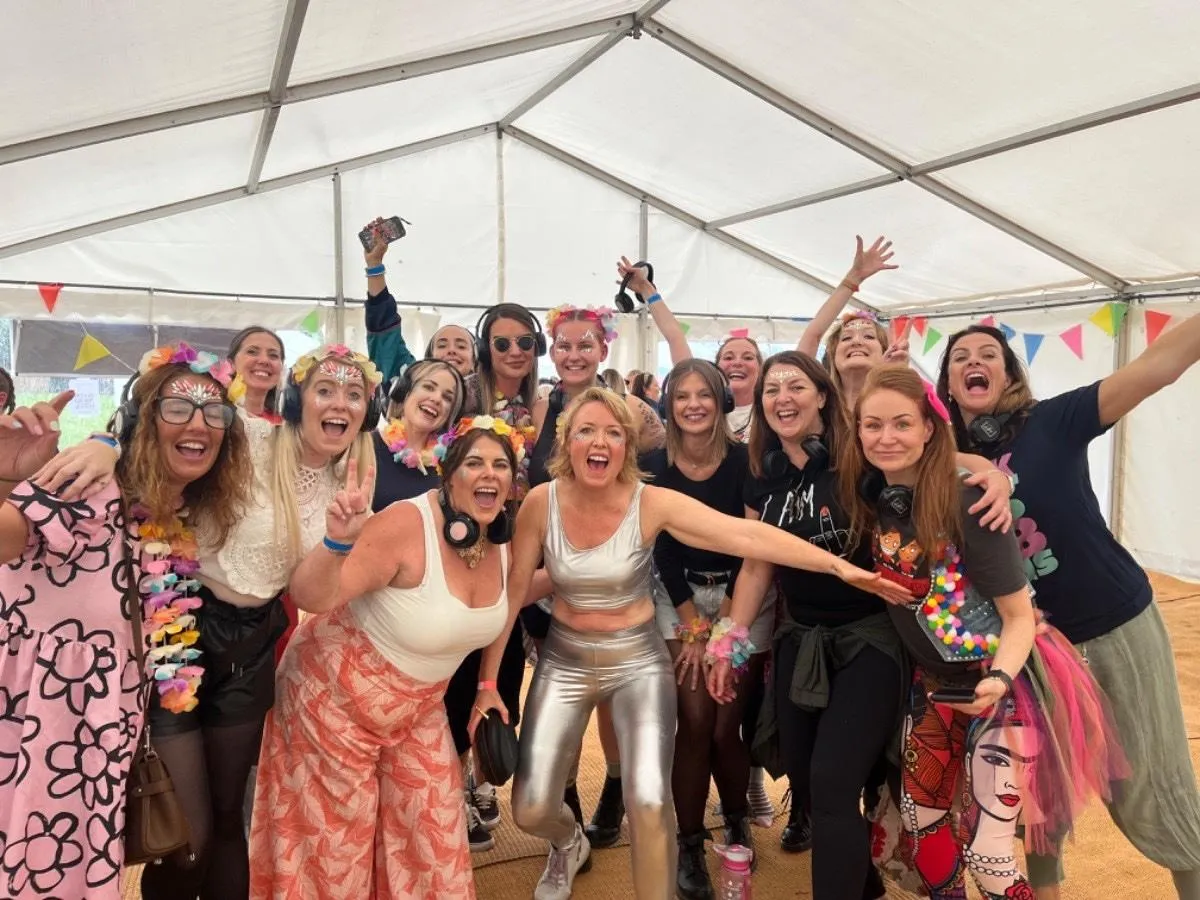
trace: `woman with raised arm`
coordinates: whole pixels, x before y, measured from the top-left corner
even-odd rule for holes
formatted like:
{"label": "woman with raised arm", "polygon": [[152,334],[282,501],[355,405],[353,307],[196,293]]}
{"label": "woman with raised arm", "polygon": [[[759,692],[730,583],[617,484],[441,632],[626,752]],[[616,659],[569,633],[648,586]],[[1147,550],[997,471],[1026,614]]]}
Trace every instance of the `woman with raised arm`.
{"label": "woman with raised arm", "polygon": [[[976,324],[950,337],[939,375],[938,393],[948,406],[958,446],[990,457],[1015,480],[1014,509],[1025,572],[1049,621],[1077,645],[1111,701],[1117,727],[1133,771],[1109,807],[1115,822],[1142,854],[1171,871],[1179,898],[1200,900],[1200,797],[1191,760],[1170,641],[1145,573],[1107,527],[1089,476],[1087,446],[1150,396],[1172,383],[1200,359],[1200,316],[1194,317],[1163,335],[1139,357],[1099,382],[1035,402],[1023,367],[1000,330]],[[1029,859],[1030,876],[1041,900],[1055,900],[1064,874],[1057,858],[1033,855]]]}
{"label": "woman with raised arm", "polygon": [[[577,872],[587,863],[590,849],[582,828],[563,801],[563,790],[593,707],[603,701],[611,704],[622,766],[625,807],[630,818],[634,891],[639,900],[668,897],[674,892],[676,867],[675,821],[670,782],[676,723],[676,688],[670,657],[655,622],[649,575],[654,542],[664,530],[687,546],[737,557],[767,558],[775,562],[829,572],[883,596],[900,597],[902,591],[812,545],[766,525],[725,516],[680,493],[642,484],[635,449],[638,431],[626,403],[608,391],[593,387],[581,393],[559,419],[558,438],[548,470],[554,481],[533,489],[518,514],[508,627],[512,626],[535,572],[544,559],[554,590],[553,621],[528,695],[513,797],[514,817],[521,828],[551,842],[549,861],[535,892],[535,900],[566,900]],[[483,682],[472,721],[504,704],[487,682],[495,677],[507,638],[505,633],[484,651]],[[744,632],[718,629],[709,650],[740,659],[750,648]]]}
{"label": "woman with raised arm", "polygon": [[[933,900],[964,898],[968,870],[985,898],[1028,897],[1032,892],[1019,868],[1015,846],[1018,823],[1023,823],[1027,847],[1045,852],[1070,829],[1093,795],[1109,797],[1111,784],[1127,772],[1102,695],[1083,660],[1061,633],[1049,625],[1038,626],[1016,536],[981,528],[966,511],[980,492],[963,484],[956,469],[954,440],[945,406],[916,372],[901,366],[881,366],[871,372],[855,406],[856,437],[843,448],[839,474],[843,502],[851,508],[851,539],[867,538],[879,573],[908,592],[906,602],[888,607],[892,622],[916,665],[905,717],[900,807],[909,855]],[[961,819],[955,829],[951,809],[961,799]]]}
{"label": "woman with raised arm", "polygon": [[293,573],[291,591],[301,609],[316,614],[304,620],[280,669],[278,705],[267,720],[252,839],[253,897],[262,900],[302,895],[313,900],[416,898],[431,900],[474,897],[460,770],[442,702],[447,683],[469,651],[490,644],[505,628],[508,612],[508,541],[512,526],[508,509],[514,474],[525,448],[522,436],[491,416],[462,420],[446,438],[442,486],[390,506],[369,519],[372,473],[361,486],[352,466],[344,489],[327,508],[323,546]]}
{"label": "woman with raised arm", "polygon": [[[234,374],[229,362],[180,344],[154,350],[143,358],[121,410],[121,454],[114,477],[85,500],[71,500],[28,479],[56,452],[61,414],[71,394],[0,417],[0,712],[0,893],[13,900],[58,897],[116,900],[120,897],[127,778],[142,732],[148,693],[165,716],[188,715],[208,680],[219,678],[220,659],[198,651],[203,609],[194,579],[197,563],[195,528],[223,541],[244,511],[251,471],[246,436],[226,391]],[[144,647],[135,650],[133,616],[138,616]],[[137,670],[141,652],[148,656],[154,674]]]}

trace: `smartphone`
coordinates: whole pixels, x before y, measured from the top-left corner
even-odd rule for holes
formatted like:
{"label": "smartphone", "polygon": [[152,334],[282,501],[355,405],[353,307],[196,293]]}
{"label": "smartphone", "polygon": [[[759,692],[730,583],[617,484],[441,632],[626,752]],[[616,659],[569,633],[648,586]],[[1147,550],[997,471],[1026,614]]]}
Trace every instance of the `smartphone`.
{"label": "smartphone", "polygon": [[[412,224],[398,216],[393,216],[382,221],[379,226],[389,244],[404,237],[406,233],[405,224]],[[369,227],[362,230],[358,236],[365,250],[370,250],[374,243],[374,231]]]}
{"label": "smartphone", "polygon": [[975,688],[943,687],[932,692],[929,699],[936,703],[949,704],[969,704],[975,702]]}

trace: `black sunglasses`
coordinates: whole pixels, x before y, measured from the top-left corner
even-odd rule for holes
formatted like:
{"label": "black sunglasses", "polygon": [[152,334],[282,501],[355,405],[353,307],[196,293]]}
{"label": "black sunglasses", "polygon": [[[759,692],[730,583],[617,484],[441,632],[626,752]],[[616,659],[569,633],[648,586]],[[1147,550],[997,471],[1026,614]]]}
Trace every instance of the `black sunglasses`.
{"label": "black sunglasses", "polygon": [[[496,336],[491,339],[492,345],[496,351],[502,354],[508,352],[515,340],[505,336]],[[531,352],[534,350],[536,343],[534,336],[530,334],[526,334],[515,339],[516,346],[523,352]]]}
{"label": "black sunglasses", "polygon": [[157,403],[160,418],[166,423],[176,425],[185,425],[191,421],[196,410],[201,410],[205,424],[214,429],[226,430],[233,424],[235,409],[221,401],[211,401],[201,405],[183,397],[158,398]]}

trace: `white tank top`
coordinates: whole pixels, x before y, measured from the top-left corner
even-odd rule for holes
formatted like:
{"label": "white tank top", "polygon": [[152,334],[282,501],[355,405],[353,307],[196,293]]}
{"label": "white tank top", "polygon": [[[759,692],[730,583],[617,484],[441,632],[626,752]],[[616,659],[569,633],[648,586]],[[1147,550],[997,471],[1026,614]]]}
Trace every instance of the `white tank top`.
{"label": "white tank top", "polygon": [[350,601],[351,613],[378,651],[402,672],[420,681],[432,683],[449,678],[471,651],[489,645],[501,634],[508,617],[507,584],[507,547],[501,544],[502,587],[497,601],[488,607],[471,608],[450,593],[444,574],[440,547],[428,493],[405,501],[415,505],[421,513],[425,543],[425,571],[421,583],[413,588],[385,587]]}

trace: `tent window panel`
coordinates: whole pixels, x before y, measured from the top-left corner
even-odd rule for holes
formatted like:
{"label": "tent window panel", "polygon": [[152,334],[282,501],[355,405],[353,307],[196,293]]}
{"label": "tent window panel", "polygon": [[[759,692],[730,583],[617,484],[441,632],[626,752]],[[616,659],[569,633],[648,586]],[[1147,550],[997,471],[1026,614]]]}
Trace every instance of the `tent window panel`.
{"label": "tent window panel", "polygon": [[[22,375],[64,375],[73,374],[126,379],[135,371],[143,353],[154,347],[154,329],[148,325],[90,324],[85,327],[82,323],[39,320],[20,320],[17,332],[15,370]],[[77,369],[75,365],[83,342],[90,335],[108,351],[107,355]]]}

